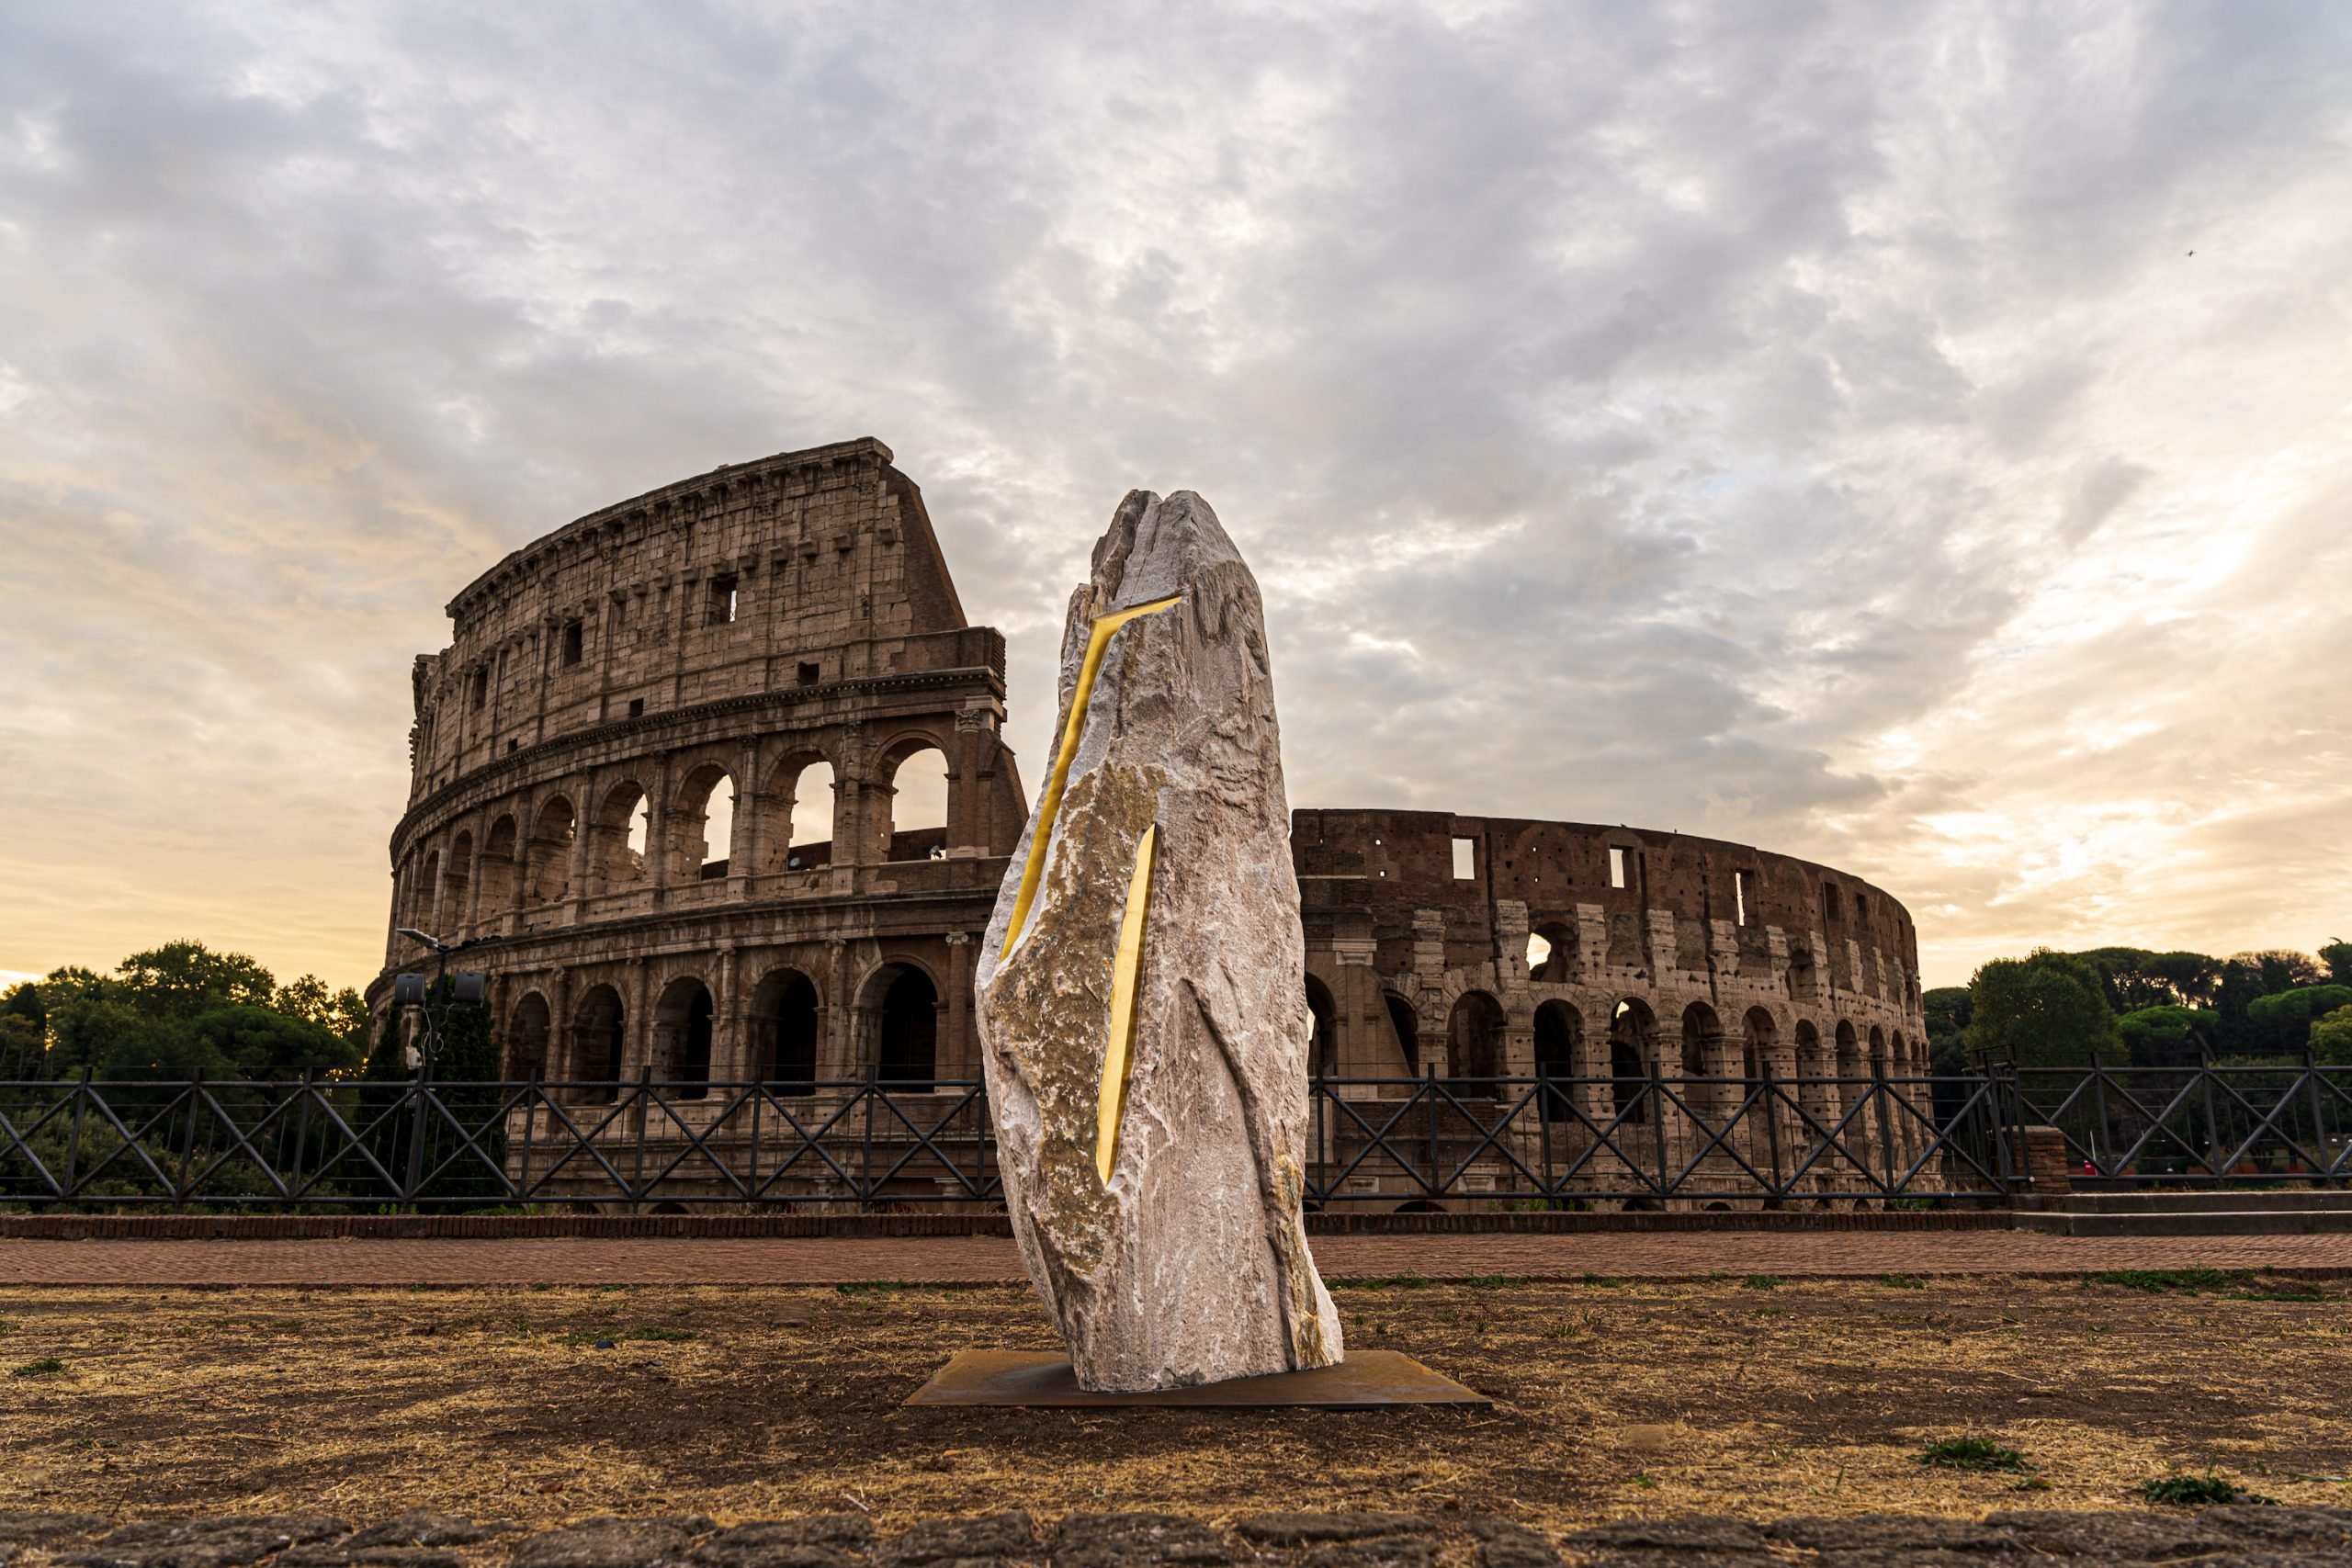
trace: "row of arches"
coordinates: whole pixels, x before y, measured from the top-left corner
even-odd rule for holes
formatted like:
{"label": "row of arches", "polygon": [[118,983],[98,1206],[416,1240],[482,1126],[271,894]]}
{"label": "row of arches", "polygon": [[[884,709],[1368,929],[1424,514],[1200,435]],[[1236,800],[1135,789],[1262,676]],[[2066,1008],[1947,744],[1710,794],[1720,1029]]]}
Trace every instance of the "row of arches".
{"label": "row of arches", "polygon": [[[1647,1001],[1628,996],[1614,1002],[1608,1029],[1609,1076],[1703,1077],[1758,1077],[1768,1068],[1781,1077],[1863,1077],[1873,1073],[1913,1077],[1925,1068],[1923,1053],[1904,1032],[1838,1018],[1826,1037],[1811,1019],[1797,1019],[1784,1050],[1779,1020],[1771,1010],[1758,1005],[1745,1010],[1735,1035],[1707,1001],[1692,1001],[1679,1015],[1679,1051],[1661,1054],[1659,1020]],[[1489,992],[1470,988],[1454,998],[1446,1015],[1442,1050],[1424,1060],[1421,1017],[1408,998],[1385,989],[1381,996],[1402,1064],[1411,1077],[1440,1069],[1449,1078],[1481,1079],[1511,1076],[1507,1048],[1510,1022],[1502,1003]],[[1600,1076],[1585,1052],[1586,1017],[1569,1002],[1553,998],[1538,1005],[1532,1016],[1532,1070],[1537,1077]],[[1309,1071],[1318,1077],[1337,1074],[1338,1009],[1328,985],[1311,974],[1304,984],[1314,1032]]]}
{"label": "row of arches", "polygon": [[[649,1028],[634,1029],[621,987],[605,980],[584,989],[560,1021],[543,989],[531,988],[509,1006],[502,1042],[508,1077],[538,1076],[574,1087],[580,1098],[612,1100],[624,1081],[648,1076],[676,1099],[704,1099],[714,1081],[753,1081],[782,1096],[813,1094],[824,1073],[825,1004],[817,980],[796,967],[779,967],[762,976],[744,1002],[730,1059],[718,1059],[720,1008],[708,983],[697,974],[673,976],[651,1000]],[[910,962],[890,962],[878,966],[858,988],[852,1004],[855,1033],[871,1077],[883,1087],[908,1093],[930,1092],[939,1077],[940,1017],[944,1006],[938,984],[922,966]]]}
{"label": "row of arches", "polygon": [[[862,809],[846,812],[834,765],[815,750],[793,753],[769,768],[758,792],[745,800],[735,770],[718,761],[703,761],[666,785],[651,762],[590,784],[571,784],[492,816],[479,839],[469,824],[411,854],[396,894],[394,923],[443,931],[492,924],[506,914],[565,903],[722,880],[738,872],[752,874],[810,872],[839,861],[882,862],[938,858],[946,854],[951,772],[945,752],[929,736],[916,736],[883,751],[871,779],[861,784]],[[836,851],[845,840],[862,853]]]}

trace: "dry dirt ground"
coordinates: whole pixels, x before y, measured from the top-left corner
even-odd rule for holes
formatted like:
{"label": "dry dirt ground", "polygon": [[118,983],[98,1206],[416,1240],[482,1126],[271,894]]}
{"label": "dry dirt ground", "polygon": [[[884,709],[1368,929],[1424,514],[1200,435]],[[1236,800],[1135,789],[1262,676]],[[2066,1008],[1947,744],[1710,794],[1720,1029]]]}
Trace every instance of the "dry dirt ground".
{"label": "dry dirt ground", "polygon": [[[966,1347],[1056,1348],[1027,1292],[1003,1288],[0,1289],[0,1510],[73,1509],[126,1517],[184,1512],[318,1510],[363,1520],[421,1506],[525,1521],[695,1510],[723,1519],[862,1509],[888,1529],[922,1517],[1023,1507],[1048,1518],[1072,1510],[1161,1509],[1216,1519],[1263,1508],[1467,1510],[1559,1529],[1631,1515],[1899,1512],[1977,1516],[1994,1508],[2128,1506],[2133,1483],[2178,1470],[2216,1471],[2287,1503],[2352,1504],[2352,1298],[2345,1283],[2209,1277],[2199,1288],[2010,1280],[1779,1282],[1762,1277],[1681,1282],[1353,1283],[1335,1290],[1352,1344],[1401,1348],[1494,1397],[1493,1410],[1306,1413],[912,1410],[901,1402],[950,1352]],[[2030,1478],[1924,1469],[1922,1444],[1963,1434],[1997,1438],[2039,1467]]]}

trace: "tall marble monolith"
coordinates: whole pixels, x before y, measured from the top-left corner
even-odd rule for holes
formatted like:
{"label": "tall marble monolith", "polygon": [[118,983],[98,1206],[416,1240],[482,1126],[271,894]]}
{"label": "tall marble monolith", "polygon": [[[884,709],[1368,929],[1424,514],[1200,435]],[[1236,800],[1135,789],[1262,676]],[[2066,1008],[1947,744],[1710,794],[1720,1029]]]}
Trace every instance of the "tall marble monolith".
{"label": "tall marble monolith", "polygon": [[1068,1343],[1080,1386],[1114,1392],[1167,1388],[1338,1363],[1343,1351],[1338,1316],[1308,1252],[1302,1219],[1309,1016],[1303,992],[1304,954],[1269,657],[1256,581],[1210,508],[1197,494],[1133,491],[1121,503],[1070,603],[1062,649],[1057,750],[985,935],[977,980],[983,1058],[1012,1224],[1031,1276]]}

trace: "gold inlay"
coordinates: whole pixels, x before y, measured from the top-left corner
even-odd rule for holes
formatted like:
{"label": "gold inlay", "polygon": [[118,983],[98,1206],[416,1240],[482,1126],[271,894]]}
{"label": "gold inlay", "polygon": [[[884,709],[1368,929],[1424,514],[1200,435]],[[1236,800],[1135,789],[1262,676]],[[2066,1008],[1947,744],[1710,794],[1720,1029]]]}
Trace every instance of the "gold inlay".
{"label": "gold inlay", "polygon": [[1136,1025],[1136,994],[1154,863],[1157,823],[1147,827],[1140,840],[1119,931],[1098,1114],[1097,1167],[1102,1182],[1107,1187],[1112,1178],[1133,1062],[1133,1046]]}
{"label": "gold inlay", "polygon": [[1039,805],[1038,820],[1008,927],[1007,937],[1001,958],[1009,956],[1023,930],[1039,884],[1070,765],[1080,743],[1091,693],[1107,644],[1118,628],[1132,619],[1161,611],[1181,602],[1182,594],[1103,615],[1092,622],[1088,644],[1073,693],[1069,715]]}

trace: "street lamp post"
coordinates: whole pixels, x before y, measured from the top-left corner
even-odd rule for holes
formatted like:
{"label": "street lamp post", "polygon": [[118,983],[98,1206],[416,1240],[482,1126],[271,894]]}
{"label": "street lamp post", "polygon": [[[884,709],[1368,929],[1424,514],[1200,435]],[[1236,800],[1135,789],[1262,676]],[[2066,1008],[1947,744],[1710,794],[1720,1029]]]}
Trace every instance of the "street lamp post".
{"label": "street lamp post", "polygon": [[450,942],[412,928],[397,928],[397,933],[415,941],[436,955],[435,972],[430,984],[421,972],[403,972],[395,976],[393,998],[395,1006],[418,1008],[425,1022],[425,1044],[415,1077],[412,1081],[412,1134],[404,1193],[413,1208],[422,1182],[428,1088],[436,1067],[443,1022],[451,1005],[481,1005],[487,998],[487,976],[480,972],[460,970],[452,977],[447,964],[451,955],[501,940],[493,934]]}

